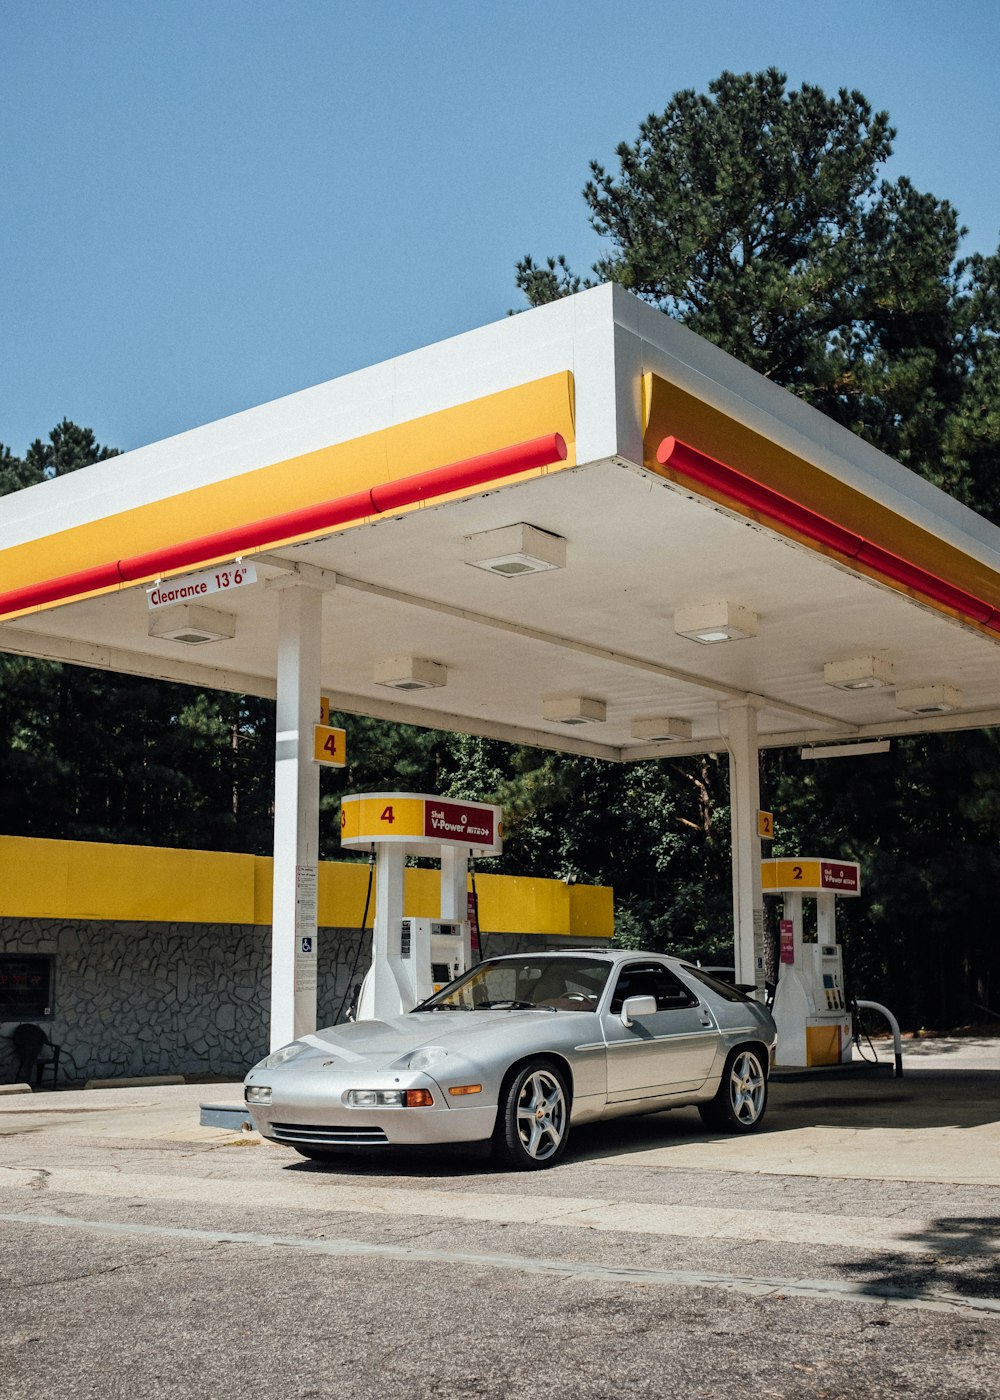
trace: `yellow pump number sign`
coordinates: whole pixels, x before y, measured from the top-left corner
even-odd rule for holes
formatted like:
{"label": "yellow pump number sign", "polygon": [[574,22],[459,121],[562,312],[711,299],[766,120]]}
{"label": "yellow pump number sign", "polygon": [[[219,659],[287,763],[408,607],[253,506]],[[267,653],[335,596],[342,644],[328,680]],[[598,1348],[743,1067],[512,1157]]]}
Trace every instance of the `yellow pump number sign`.
{"label": "yellow pump number sign", "polygon": [[345,729],[316,724],[314,728],[314,761],[324,766],[341,767],[346,766],[346,733]]}
{"label": "yellow pump number sign", "polygon": [[807,857],[765,859],[761,863],[762,887],[765,894],[798,890],[808,894],[833,892],[841,895],[860,896],[860,867],[857,862]]}
{"label": "yellow pump number sign", "polygon": [[418,850],[422,846],[450,846],[483,853],[500,854],[502,850],[502,809],[494,805],[405,793],[349,794],[341,801],[341,844],[347,847],[364,845],[374,842],[402,842]]}

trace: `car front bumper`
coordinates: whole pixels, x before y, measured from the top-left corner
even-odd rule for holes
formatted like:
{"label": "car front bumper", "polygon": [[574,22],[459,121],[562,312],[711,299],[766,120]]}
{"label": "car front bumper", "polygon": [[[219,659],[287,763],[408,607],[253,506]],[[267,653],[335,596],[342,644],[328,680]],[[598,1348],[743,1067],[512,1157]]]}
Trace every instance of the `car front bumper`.
{"label": "car front bumper", "polygon": [[[494,1131],[497,1109],[495,1098],[484,1093],[473,1097],[480,1101],[469,1104],[465,1096],[457,1100],[427,1074],[407,1074],[403,1080],[383,1073],[347,1076],[339,1074],[315,1075],[279,1071],[253,1070],[245,1086],[271,1085],[272,1097],[270,1104],[247,1103],[247,1110],[256,1130],[266,1139],[292,1146],[343,1148],[434,1145],[480,1142],[488,1140]],[[346,1091],[359,1088],[372,1089],[430,1088],[434,1105],[427,1107],[381,1106],[356,1108],[343,1102]]]}

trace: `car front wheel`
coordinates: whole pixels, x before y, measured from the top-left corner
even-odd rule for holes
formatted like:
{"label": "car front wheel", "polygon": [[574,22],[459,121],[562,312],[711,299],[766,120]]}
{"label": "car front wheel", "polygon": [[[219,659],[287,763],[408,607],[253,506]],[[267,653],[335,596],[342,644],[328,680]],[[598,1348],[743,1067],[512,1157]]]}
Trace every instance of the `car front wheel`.
{"label": "car front wheel", "polygon": [[551,1166],[561,1157],[566,1146],[570,1124],[569,1097],[564,1079],[557,1069],[547,1062],[535,1060],[524,1066],[507,1082],[501,1095],[494,1141],[497,1148],[508,1164],[518,1169],[529,1170]]}
{"label": "car front wheel", "polygon": [[718,1091],[712,1100],[699,1106],[699,1113],[704,1123],[713,1128],[732,1133],[749,1133],[760,1127],[767,1105],[768,1087],[766,1063],[757,1049],[745,1046],[736,1048],[728,1055]]}

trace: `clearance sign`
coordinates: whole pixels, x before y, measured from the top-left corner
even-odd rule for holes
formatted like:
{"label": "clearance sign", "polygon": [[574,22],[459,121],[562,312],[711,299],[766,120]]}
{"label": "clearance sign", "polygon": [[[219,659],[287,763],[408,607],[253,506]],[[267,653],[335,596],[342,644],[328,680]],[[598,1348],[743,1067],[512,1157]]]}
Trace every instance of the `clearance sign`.
{"label": "clearance sign", "polygon": [[388,841],[415,847],[448,845],[480,853],[499,854],[502,848],[502,809],[493,805],[402,793],[355,794],[341,800],[341,844],[350,847]]}
{"label": "clearance sign", "polygon": [[761,861],[762,886],[764,893],[795,890],[811,894],[831,892],[839,895],[860,896],[860,867],[857,862],[832,860],[820,858],[790,857]]}

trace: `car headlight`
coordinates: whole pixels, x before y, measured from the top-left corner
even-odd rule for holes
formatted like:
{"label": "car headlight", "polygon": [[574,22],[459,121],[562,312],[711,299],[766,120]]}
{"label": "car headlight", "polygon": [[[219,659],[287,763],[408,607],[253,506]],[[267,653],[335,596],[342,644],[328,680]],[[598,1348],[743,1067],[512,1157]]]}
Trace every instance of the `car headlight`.
{"label": "car headlight", "polygon": [[295,1041],[280,1048],[261,1061],[257,1068],[270,1069],[277,1067],[306,1052],[310,1048],[301,1042]]}
{"label": "car headlight", "polygon": [[354,1089],[346,1091],[343,1096],[343,1100],[348,1106],[365,1108],[386,1106],[403,1108],[410,1107],[431,1107],[435,1104],[430,1089],[414,1089],[386,1090],[364,1089]]}
{"label": "car headlight", "polygon": [[245,1101],[249,1104],[256,1104],[269,1105],[272,1101],[272,1088],[268,1085],[248,1085],[245,1090]]}
{"label": "car headlight", "polygon": [[446,1048],[437,1046],[428,1046],[420,1049],[408,1057],[405,1062],[405,1068],[416,1071],[425,1070],[447,1058],[450,1052]]}

